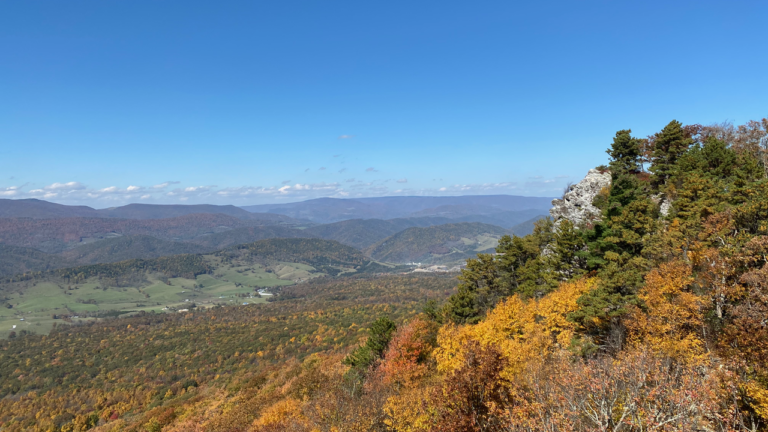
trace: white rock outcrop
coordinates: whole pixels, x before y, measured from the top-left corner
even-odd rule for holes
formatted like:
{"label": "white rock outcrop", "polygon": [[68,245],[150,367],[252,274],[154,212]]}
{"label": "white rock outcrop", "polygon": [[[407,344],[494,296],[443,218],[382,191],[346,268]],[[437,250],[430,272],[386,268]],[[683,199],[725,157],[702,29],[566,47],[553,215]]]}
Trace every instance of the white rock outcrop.
{"label": "white rock outcrop", "polygon": [[600,211],[592,205],[593,199],[599,194],[602,189],[611,186],[611,176],[609,172],[601,172],[595,169],[591,169],[583,180],[575,184],[570,186],[568,191],[564,194],[563,199],[556,199],[552,201],[553,208],[550,211],[550,215],[557,224],[560,220],[567,219],[577,226],[581,226],[587,222],[591,221],[598,220],[600,216]]}
{"label": "white rock outcrop", "polygon": [[660,215],[662,217],[668,217],[672,204],[670,200],[661,194],[657,194],[650,197],[655,204],[659,205]]}

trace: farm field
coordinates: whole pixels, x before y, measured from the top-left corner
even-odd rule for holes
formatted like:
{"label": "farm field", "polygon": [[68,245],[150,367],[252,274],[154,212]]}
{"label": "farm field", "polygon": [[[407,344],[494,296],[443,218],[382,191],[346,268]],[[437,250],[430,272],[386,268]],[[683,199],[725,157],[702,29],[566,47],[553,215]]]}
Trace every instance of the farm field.
{"label": "farm field", "polygon": [[264,303],[269,295],[269,288],[291,285],[326,275],[308,265],[285,262],[279,262],[266,266],[256,264],[242,265],[221,263],[214,257],[208,257],[216,267],[212,274],[202,274],[193,279],[179,277],[169,278],[147,273],[141,282],[125,286],[104,286],[94,277],[82,283],[69,285],[59,281],[28,282],[22,290],[6,290],[1,295],[6,299],[4,307],[0,308],[0,338],[7,338],[12,331],[18,333],[23,330],[39,334],[47,334],[56,323],[74,323],[97,319],[102,317],[126,316],[140,312],[155,313],[174,312],[192,307],[206,308],[218,305],[240,305]]}

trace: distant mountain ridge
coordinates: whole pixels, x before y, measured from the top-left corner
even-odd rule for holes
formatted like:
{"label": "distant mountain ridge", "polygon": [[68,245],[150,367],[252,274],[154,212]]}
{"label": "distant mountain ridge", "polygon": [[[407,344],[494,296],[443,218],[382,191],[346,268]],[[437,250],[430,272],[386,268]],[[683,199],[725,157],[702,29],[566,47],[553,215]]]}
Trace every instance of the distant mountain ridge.
{"label": "distant mountain ridge", "polygon": [[284,215],[269,213],[253,213],[232,205],[174,205],[134,204],[98,210],[87,206],[69,206],[36,199],[0,199],[0,218],[15,218],[54,219],[80,217],[95,218],[146,219],[160,219],[177,217],[195,214],[222,214],[245,220],[256,220],[274,224],[293,224],[300,223]]}
{"label": "distant mountain ridge", "polygon": [[[241,207],[249,212],[282,214],[297,219],[304,219],[317,223],[330,223],[353,219],[388,219],[427,216],[435,216],[455,218],[476,215],[488,215],[513,211],[536,210],[545,215],[551,207],[552,198],[542,197],[530,197],[506,195],[490,195],[486,196],[422,197],[417,196],[405,197],[386,197],[347,199],[323,198],[294,203],[245,206]],[[534,216],[530,216],[520,219],[518,223]]]}
{"label": "distant mountain ridge", "polygon": [[[542,205],[549,199],[505,196],[475,197],[391,197],[356,200],[322,199],[290,204],[294,209],[293,216],[273,213],[254,213],[232,206],[194,205],[174,205],[166,206],[138,204],[99,210],[83,206],[68,206],[37,200],[0,200],[0,232],[0,275],[4,275],[90,264],[100,264],[135,259],[152,259],[164,256],[206,253],[269,239],[304,239],[295,244],[313,245],[308,239],[331,240],[361,251],[375,260],[396,263],[411,262],[453,262],[494,247],[499,236],[508,233],[522,236],[532,231],[534,222],[546,214],[543,209],[504,210],[513,206]],[[309,222],[344,217],[360,213],[371,215],[388,215],[408,213],[410,217],[349,219],[323,224]]]}
{"label": "distant mountain ridge", "polygon": [[74,218],[44,219],[16,218],[0,218],[0,243],[35,248],[50,253],[57,253],[90,242],[123,235],[149,235],[160,239],[176,241],[191,241],[196,238],[244,227],[255,227],[262,226],[262,220],[245,220],[222,214],[192,214],[173,218],[161,219],[146,219]]}

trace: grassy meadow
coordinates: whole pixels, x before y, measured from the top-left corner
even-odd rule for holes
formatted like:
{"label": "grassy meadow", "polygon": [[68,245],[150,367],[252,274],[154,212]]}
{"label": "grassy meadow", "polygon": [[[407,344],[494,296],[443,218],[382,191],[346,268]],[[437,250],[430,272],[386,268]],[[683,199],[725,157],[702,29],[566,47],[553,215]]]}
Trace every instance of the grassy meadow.
{"label": "grassy meadow", "polygon": [[[142,281],[126,286],[106,286],[94,277],[81,283],[68,285],[60,281],[21,282],[0,287],[0,296],[5,297],[5,306],[0,308],[0,338],[7,338],[13,330],[17,333],[24,330],[40,334],[48,333],[55,323],[74,323],[111,316],[125,316],[139,312],[172,313],[194,305],[200,309],[218,305],[238,305],[262,303],[266,301],[269,288],[295,284],[326,275],[309,265],[285,262],[278,262],[268,265],[233,263],[226,263],[213,256],[207,256],[216,270],[211,274],[198,275],[195,279],[179,278],[168,278],[148,272]],[[262,296],[258,290],[268,290]]]}

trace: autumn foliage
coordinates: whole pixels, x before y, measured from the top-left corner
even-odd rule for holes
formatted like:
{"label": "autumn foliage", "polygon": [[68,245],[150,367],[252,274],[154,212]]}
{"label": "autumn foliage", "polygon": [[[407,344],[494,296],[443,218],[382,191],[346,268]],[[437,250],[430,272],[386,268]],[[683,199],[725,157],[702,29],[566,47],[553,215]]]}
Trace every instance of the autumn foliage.
{"label": "autumn foliage", "polygon": [[542,220],[531,236],[501,238],[496,254],[480,254],[458,278],[396,277],[342,280],[286,287],[278,301],[246,313],[232,308],[172,317],[132,317],[84,327],[59,329],[48,336],[25,336],[0,343],[0,427],[4,431],[322,431],[477,432],[676,431],[768,431],[768,120],[739,127],[686,125],[673,121],[656,134],[640,140],[625,129],[617,133],[609,153],[613,185],[598,194],[593,203],[602,213],[578,227],[567,221]]}

